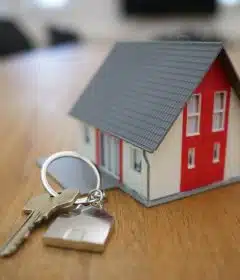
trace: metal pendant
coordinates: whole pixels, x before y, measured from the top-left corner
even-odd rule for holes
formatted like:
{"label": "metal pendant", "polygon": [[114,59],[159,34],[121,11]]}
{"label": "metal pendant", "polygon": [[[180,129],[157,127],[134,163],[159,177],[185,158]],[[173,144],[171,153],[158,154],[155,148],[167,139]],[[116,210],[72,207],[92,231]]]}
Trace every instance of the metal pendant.
{"label": "metal pendant", "polygon": [[102,252],[104,249],[107,242],[109,236],[113,228],[114,222],[114,218],[110,215],[103,209],[92,207],[85,207],[83,209],[59,216],[50,226],[43,238],[45,244],[52,246],[66,248],[70,248],[79,250],[83,250],[97,252]]}

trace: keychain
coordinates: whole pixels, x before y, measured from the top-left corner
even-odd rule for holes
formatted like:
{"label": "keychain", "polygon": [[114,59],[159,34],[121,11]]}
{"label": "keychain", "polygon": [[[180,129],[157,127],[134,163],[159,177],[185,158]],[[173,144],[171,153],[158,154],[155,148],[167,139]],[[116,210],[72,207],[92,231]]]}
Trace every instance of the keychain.
{"label": "keychain", "polygon": [[47,180],[47,169],[52,162],[63,157],[72,157],[83,161],[88,164],[95,174],[97,181],[95,189],[89,192],[88,196],[76,200],[74,207],[70,212],[61,215],[56,218],[50,226],[42,239],[46,245],[59,247],[68,248],[98,252],[102,252],[104,249],[107,242],[108,238],[112,231],[114,223],[114,218],[103,209],[103,205],[105,197],[104,191],[100,189],[101,181],[99,172],[95,165],[91,161],[75,152],[69,151],[64,151],[52,155],[43,163],[41,170],[41,178],[43,186],[45,189],[51,196],[56,197],[59,195],[50,185]]}

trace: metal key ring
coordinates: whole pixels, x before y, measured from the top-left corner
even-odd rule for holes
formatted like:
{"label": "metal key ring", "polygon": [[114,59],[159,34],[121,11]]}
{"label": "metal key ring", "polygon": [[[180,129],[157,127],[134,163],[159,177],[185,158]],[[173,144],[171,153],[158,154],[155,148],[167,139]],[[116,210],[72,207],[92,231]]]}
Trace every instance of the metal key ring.
{"label": "metal key ring", "polygon": [[[65,157],[71,157],[79,159],[83,161],[89,165],[92,169],[93,170],[95,175],[96,175],[97,182],[96,186],[94,190],[100,190],[100,182],[101,184],[100,176],[99,172],[95,165],[88,159],[84,157],[79,155],[77,152],[71,151],[61,151],[63,152],[58,152],[48,157],[44,162],[41,169],[41,179],[43,186],[45,189],[50,195],[55,197],[59,195],[56,191],[55,192],[49,183],[48,184],[47,177],[47,170],[50,164],[56,160]],[[87,198],[86,196],[86,199],[81,198],[77,200],[76,200],[75,204],[82,204]]]}

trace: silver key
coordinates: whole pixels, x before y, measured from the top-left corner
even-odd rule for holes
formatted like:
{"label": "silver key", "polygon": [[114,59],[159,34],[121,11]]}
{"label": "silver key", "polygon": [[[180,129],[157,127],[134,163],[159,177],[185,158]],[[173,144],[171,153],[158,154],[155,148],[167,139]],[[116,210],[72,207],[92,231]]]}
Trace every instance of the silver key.
{"label": "silver key", "polygon": [[67,209],[72,207],[77,199],[78,199],[80,195],[79,191],[67,189],[57,196],[56,197],[52,197],[47,194],[46,193],[36,197],[34,197],[28,201],[23,210],[26,213],[28,213],[28,217],[23,223],[8,239],[4,245],[0,249],[0,256],[7,256],[12,254],[17,251],[22,242],[28,237],[32,230],[44,220],[48,219],[55,213],[61,209]]}

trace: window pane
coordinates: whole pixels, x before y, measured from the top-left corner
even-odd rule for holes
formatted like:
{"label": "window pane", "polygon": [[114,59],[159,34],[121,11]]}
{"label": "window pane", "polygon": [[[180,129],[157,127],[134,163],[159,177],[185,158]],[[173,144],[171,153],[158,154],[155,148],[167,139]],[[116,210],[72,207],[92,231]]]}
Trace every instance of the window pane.
{"label": "window pane", "polygon": [[89,143],[90,141],[90,133],[89,126],[88,125],[84,125],[84,138],[86,143]]}
{"label": "window pane", "polygon": [[192,153],[189,153],[188,164],[192,166],[193,164],[193,157]]}
{"label": "window pane", "polygon": [[133,169],[136,171],[141,172],[141,168],[142,156],[140,151],[134,148],[132,151],[133,159]]}
{"label": "window pane", "polygon": [[194,113],[194,100],[193,96],[192,96],[188,103],[188,113]]}
{"label": "window pane", "polygon": [[192,117],[188,117],[187,126],[187,134],[191,134],[198,133],[199,131],[199,126],[198,121],[199,123],[199,117],[197,116],[190,116]]}
{"label": "window pane", "polygon": [[136,160],[136,149],[133,149],[132,152],[133,158],[132,156],[133,167],[134,167]]}
{"label": "window pane", "polygon": [[140,151],[137,151],[136,154],[136,162],[139,163],[141,162],[141,156]]}
{"label": "window pane", "polygon": [[194,168],[195,166],[195,148],[189,148],[188,153],[188,168]]}
{"label": "window pane", "polygon": [[189,101],[188,106],[188,113],[192,114],[193,113],[198,113],[199,111],[199,95],[193,95]]}
{"label": "window pane", "polygon": [[220,113],[214,113],[213,118],[213,129],[216,130],[223,129],[223,112],[218,112]]}
{"label": "window pane", "polygon": [[214,143],[213,152],[213,162],[219,162],[220,158],[220,143]]}
{"label": "window pane", "polygon": [[224,108],[225,98],[225,94],[223,93],[216,93],[214,99],[214,111],[219,110],[223,110]]}

